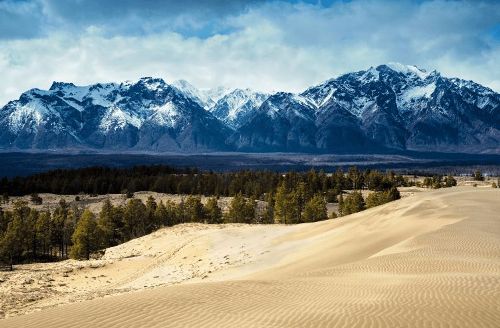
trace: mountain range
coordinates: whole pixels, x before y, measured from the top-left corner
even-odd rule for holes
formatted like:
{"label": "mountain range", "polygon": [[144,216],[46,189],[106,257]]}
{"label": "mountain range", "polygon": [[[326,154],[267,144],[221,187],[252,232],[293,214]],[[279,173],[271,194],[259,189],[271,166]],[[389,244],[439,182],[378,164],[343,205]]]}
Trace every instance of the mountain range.
{"label": "mountain range", "polygon": [[63,150],[67,149],[109,151],[182,152],[190,153],[220,151],[264,152],[299,152],[316,153],[400,151],[408,150],[442,152],[500,153],[500,94],[476,83],[456,78],[446,78],[436,71],[429,72],[414,66],[391,63],[362,71],[345,74],[299,93],[278,92],[269,94],[246,89],[230,89],[226,88],[198,89],[182,79],[169,84],[162,79],[146,77],[134,82],[112,83],[99,83],[88,86],[77,86],[71,83],[54,82],[49,90],[32,89],[23,93],[18,100],[11,101],[0,109],[0,150]]}

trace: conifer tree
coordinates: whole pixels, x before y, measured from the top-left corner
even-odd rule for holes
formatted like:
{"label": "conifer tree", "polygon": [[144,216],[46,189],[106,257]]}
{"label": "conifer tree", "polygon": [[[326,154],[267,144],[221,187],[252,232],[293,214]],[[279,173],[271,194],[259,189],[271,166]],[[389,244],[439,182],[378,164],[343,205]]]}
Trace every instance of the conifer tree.
{"label": "conifer tree", "polygon": [[204,220],[204,207],[201,201],[201,197],[197,196],[190,196],[192,195],[188,196],[185,202],[185,209],[189,222],[203,222]]}
{"label": "conifer tree", "polygon": [[212,224],[219,224],[223,222],[222,217],[222,213],[221,209],[218,205],[217,199],[216,197],[213,197],[209,198],[206,205],[205,204],[205,209],[207,221],[207,223]]}
{"label": "conifer tree", "polygon": [[365,207],[365,203],[363,198],[360,192],[355,191],[346,196],[345,200],[343,202],[342,211],[342,215],[347,215],[355,213],[362,211]]}
{"label": "conifer tree", "polygon": [[255,219],[255,202],[253,199],[247,200],[243,197],[242,193],[239,193],[235,196],[234,196],[230,204],[228,212],[225,217],[225,222],[232,223],[253,223]]}
{"label": "conifer tree", "polygon": [[266,204],[265,210],[263,214],[263,218],[262,223],[267,224],[271,224],[275,222],[274,219],[274,208],[275,204],[274,197],[272,192],[268,192],[265,196],[265,200]]}
{"label": "conifer tree", "polygon": [[123,215],[124,223],[124,236],[126,240],[128,240],[146,235],[146,224],[147,216],[146,207],[140,199],[133,198],[128,201],[124,211],[124,217]]}
{"label": "conifer tree", "polygon": [[345,215],[344,210],[344,200],[342,192],[341,192],[338,197],[338,208],[339,216],[341,216]]}
{"label": "conifer tree", "polygon": [[118,223],[115,217],[116,211],[108,197],[104,202],[101,208],[97,222],[98,226],[101,231],[103,240],[102,241],[102,246],[105,247],[115,246],[119,243],[118,232],[119,228]]}
{"label": "conifer tree", "polygon": [[458,185],[457,184],[456,178],[455,180],[453,177],[454,176],[448,175],[445,180],[445,183],[446,187],[450,187]]}
{"label": "conifer tree", "polygon": [[64,258],[65,245],[64,240],[65,242],[64,227],[66,222],[68,218],[69,211],[69,207],[65,200],[61,199],[59,202],[58,206],[54,211],[52,218],[52,222],[51,235],[52,243],[58,247],[60,256]]}
{"label": "conifer tree", "polygon": [[100,248],[100,240],[102,239],[94,214],[90,210],[86,209],[83,213],[81,217],[76,226],[76,228],[72,236],[73,245],[70,253],[71,257],[75,259],[89,259],[91,254],[96,251]]}
{"label": "conifer tree", "polygon": [[156,224],[155,216],[155,212],[158,206],[156,200],[150,195],[146,201],[146,214],[147,218],[146,229],[146,233],[152,232],[153,231],[159,228],[159,225]]}
{"label": "conifer tree", "polygon": [[276,192],[275,198],[274,213],[274,221],[277,223],[281,223],[286,224],[291,223],[291,213],[289,195],[287,191],[284,183],[281,183]]}
{"label": "conifer tree", "polygon": [[234,223],[243,222],[243,217],[245,214],[245,200],[241,192],[240,192],[233,197],[229,206],[228,212],[226,213],[225,218],[224,217],[226,223]]}
{"label": "conifer tree", "polygon": [[166,223],[168,220],[168,213],[167,209],[162,200],[161,199],[156,208],[153,216],[154,218],[154,225],[158,228],[162,226],[167,225]]}
{"label": "conifer tree", "polygon": [[0,243],[0,253],[2,253],[4,257],[13,258],[16,260],[20,259],[29,248],[31,240],[28,238],[27,223],[28,217],[30,210],[25,201],[16,201],[12,212],[12,216],[9,221],[6,230]]}
{"label": "conifer tree", "polygon": [[324,220],[328,219],[326,204],[324,197],[319,194],[316,194],[306,203],[303,214],[303,222],[312,222]]}
{"label": "conifer tree", "polygon": [[39,216],[38,220],[36,223],[35,229],[37,237],[38,243],[41,249],[41,252],[45,255],[49,254],[51,230],[51,215],[49,211],[42,211]]}
{"label": "conifer tree", "polygon": [[25,229],[27,242],[30,243],[29,247],[31,254],[32,259],[37,259],[38,255],[38,237],[36,228],[39,218],[39,212],[31,207],[29,214],[25,223],[26,225]]}

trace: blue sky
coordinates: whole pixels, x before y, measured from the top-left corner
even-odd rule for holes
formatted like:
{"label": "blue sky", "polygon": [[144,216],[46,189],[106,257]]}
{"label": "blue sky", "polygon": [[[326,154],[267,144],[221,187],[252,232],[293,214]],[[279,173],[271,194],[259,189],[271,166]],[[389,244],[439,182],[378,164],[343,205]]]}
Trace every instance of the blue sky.
{"label": "blue sky", "polygon": [[263,1],[225,0],[216,1],[90,0],[0,0],[0,105],[18,97],[21,92],[33,87],[46,88],[55,80],[86,84],[102,81],[134,80],[142,76],[158,76],[167,80],[186,79],[198,87],[229,86],[249,87],[265,91],[280,90],[297,91],[343,73],[389,62],[398,62],[441,71],[445,75],[471,79],[500,92],[500,2],[496,1],[299,1]]}

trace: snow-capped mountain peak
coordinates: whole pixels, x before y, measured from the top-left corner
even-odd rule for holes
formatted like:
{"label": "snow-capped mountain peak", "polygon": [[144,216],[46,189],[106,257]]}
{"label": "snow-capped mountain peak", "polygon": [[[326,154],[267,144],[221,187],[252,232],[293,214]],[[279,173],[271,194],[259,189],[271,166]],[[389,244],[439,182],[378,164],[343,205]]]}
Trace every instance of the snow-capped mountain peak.
{"label": "snow-capped mountain peak", "polygon": [[385,65],[395,72],[400,73],[406,75],[413,75],[419,77],[420,79],[424,79],[428,77],[431,73],[430,73],[423,69],[416,67],[418,66],[412,65],[406,65],[399,63],[393,62],[391,62]]}
{"label": "snow-capped mountain peak", "polygon": [[261,105],[265,101],[269,95],[263,93],[255,92],[247,88],[248,89],[235,89],[228,93],[218,100],[214,106],[210,110],[213,114],[213,115],[232,128],[235,129],[245,123],[248,119]]}
{"label": "snow-capped mountain peak", "polygon": [[415,66],[390,63],[330,79],[301,93],[277,92],[271,95],[246,89],[217,88],[200,90],[182,79],[168,85],[163,79],[150,77],[119,83],[99,83],[80,87],[72,83],[54,82],[49,90],[30,89],[0,109],[0,149],[58,149],[80,147],[95,149],[126,149],[156,151],[175,151],[220,150],[332,152],[350,150],[360,151],[387,148],[442,151],[489,151],[498,152],[500,140],[500,95],[494,91],[471,81],[444,77],[435,71],[426,71]]}
{"label": "snow-capped mountain peak", "polygon": [[190,98],[196,102],[201,106],[206,109],[210,108],[215,102],[209,97],[187,81],[185,80],[176,80],[171,84],[180,91],[186,96]]}

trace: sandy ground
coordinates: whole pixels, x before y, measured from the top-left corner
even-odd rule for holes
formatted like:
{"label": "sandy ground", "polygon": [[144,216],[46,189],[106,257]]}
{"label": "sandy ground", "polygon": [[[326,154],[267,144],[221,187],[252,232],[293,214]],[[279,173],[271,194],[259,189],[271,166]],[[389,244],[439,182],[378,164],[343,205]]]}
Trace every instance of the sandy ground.
{"label": "sandy ground", "polygon": [[[86,262],[69,261],[25,266],[13,273],[2,273],[0,286],[2,310],[10,316],[58,304],[76,302],[0,321],[0,327],[303,327],[498,327],[500,317],[500,189],[463,186],[413,194],[398,201],[339,219],[292,226],[272,225],[268,226],[224,225],[219,226],[183,225],[166,229],[108,250],[102,260]],[[28,303],[23,294],[33,295]]]}

